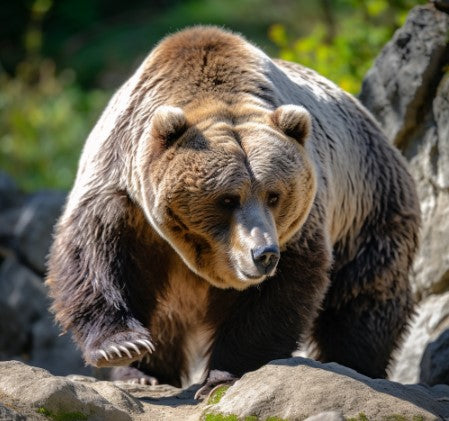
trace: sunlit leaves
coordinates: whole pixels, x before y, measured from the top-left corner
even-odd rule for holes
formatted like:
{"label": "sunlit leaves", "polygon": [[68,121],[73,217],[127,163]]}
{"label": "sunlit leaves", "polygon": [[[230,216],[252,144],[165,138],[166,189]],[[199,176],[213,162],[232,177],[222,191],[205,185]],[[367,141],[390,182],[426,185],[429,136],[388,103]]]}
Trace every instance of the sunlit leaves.
{"label": "sunlit leaves", "polygon": [[335,18],[335,28],[331,28],[322,21],[316,23],[308,35],[295,40],[289,37],[284,26],[276,24],[269,29],[269,38],[279,47],[279,56],[284,59],[298,62],[317,71],[332,80],[344,89],[352,93],[358,93],[364,75],[371,65],[375,57],[392,36],[395,29],[404,23],[408,12],[412,6],[425,1],[405,0],[339,0],[331,3],[330,14]]}
{"label": "sunlit leaves", "polygon": [[43,62],[39,71],[40,75],[37,83],[29,84],[20,71],[14,79],[0,73],[0,167],[14,177],[24,189],[31,190],[46,187],[51,187],[67,189],[73,181],[78,157],[83,143],[90,129],[106,101],[106,93],[97,91],[83,92],[73,84],[73,76],[67,72],[57,76],[53,72],[53,66]]}

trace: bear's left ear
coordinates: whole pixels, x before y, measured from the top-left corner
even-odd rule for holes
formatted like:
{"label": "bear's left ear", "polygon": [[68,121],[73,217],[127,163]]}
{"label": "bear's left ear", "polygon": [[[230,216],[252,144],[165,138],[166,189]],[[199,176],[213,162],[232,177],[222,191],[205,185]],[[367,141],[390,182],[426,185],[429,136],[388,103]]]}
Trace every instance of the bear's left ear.
{"label": "bear's left ear", "polygon": [[187,120],[183,111],[181,108],[170,106],[160,106],[155,111],[152,118],[151,136],[160,142],[161,146],[168,147],[176,140],[187,130],[188,126]]}
{"label": "bear's left ear", "polygon": [[279,107],[272,113],[271,118],[272,122],[288,136],[297,140],[300,144],[304,144],[311,131],[311,117],[309,112],[304,107],[296,105],[284,105]]}

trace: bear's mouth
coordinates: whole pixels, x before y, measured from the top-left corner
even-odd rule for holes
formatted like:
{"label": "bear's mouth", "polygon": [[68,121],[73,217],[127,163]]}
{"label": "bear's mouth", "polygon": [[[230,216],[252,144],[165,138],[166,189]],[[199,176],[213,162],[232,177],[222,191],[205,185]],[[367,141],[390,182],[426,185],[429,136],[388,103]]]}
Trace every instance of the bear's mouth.
{"label": "bear's mouth", "polygon": [[265,277],[265,275],[251,275],[246,273],[242,271],[241,270],[241,274],[244,275],[242,276],[248,279],[255,280],[260,279]]}

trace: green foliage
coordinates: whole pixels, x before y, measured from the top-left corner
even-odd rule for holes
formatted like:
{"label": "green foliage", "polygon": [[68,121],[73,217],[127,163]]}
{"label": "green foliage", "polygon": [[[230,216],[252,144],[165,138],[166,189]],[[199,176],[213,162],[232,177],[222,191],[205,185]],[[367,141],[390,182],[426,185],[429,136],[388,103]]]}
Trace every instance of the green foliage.
{"label": "green foliage", "polygon": [[55,413],[51,411],[44,407],[39,407],[36,412],[39,414],[46,416],[48,418],[53,421],[84,421],[88,419],[88,417],[84,414],[80,412],[66,412],[68,413],[63,412]]}
{"label": "green foliage", "polygon": [[72,75],[66,72],[56,76],[51,62],[43,61],[39,67],[38,82],[30,83],[25,76],[29,64],[23,64],[24,70],[13,78],[0,73],[0,167],[18,180],[21,187],[27,190],[49,187],[67,189],[73,181],[78,157],[87,134],[105,103],[107,95],[103,92],[95,91],[83,92],[74,84]]}
{"label": "green foliage", "polygon": [[373,60],[383,46],[392,36],[394,31],[403,24],[410,8],[420,2],[415,0],[339,0],[331,2],[322,1],[324,12],[324,18],[318,22],[309,34],[298,39],[290,39],[285,28],[282,24],[273,25],[270,29],[269,34],[270,39],[280,48],[279,56],[286,60],[295,61],[314,69],[319,73],[332,80],[345,90],[354,93],[358,92],[364,75],[372,64]]}

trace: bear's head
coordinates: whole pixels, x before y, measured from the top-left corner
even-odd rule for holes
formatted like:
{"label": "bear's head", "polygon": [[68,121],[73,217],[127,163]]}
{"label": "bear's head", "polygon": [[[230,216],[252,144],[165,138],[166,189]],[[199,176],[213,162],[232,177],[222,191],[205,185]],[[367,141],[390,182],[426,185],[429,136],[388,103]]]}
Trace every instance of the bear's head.
{"label": "bear's head", "polygon": [[309,212],[316,193],[316,174],[306,146],[311,128],[311,117],[307,110],[300,106],[284,105],[272,111],[251,107],[233,107],[206,103],[186,109],[162,105],[153,114],[150,125],[139,141],[137,156],[139,200],[149,222],[161,237],[168,241],[191,270],[217,287],[242,289],[260,282],[275,272],[282,247],[299,231]]}

